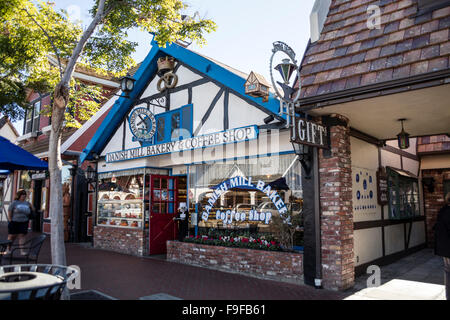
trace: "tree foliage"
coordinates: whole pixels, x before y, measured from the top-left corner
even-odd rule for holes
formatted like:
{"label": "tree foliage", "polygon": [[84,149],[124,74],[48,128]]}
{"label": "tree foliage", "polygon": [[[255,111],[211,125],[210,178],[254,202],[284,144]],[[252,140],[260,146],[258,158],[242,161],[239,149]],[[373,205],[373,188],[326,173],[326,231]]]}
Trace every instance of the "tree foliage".
{"label": "tree foliage", "polygon": [[50,191],[49,212],[51,220],[51,241],[52,263],[62,265],[66,264],[64,240],[61,171],[62,165],[60,145],[63,127],[73,120],[72,126],[80,126],[79,120],[89,118],[99,106],[96,88],[75,83],[73,76],[76,66],[81,64],[98,72],[108,72],[117,76],[124,74],[135,63],[130,56],[138,44],[127,41],[126,37],[129,30],[136,27],[154,34],[154,38],[161,47],[168,42],[190,39],[201,44],[204,42],[203,33],[215,30],[215,24],[209,20],[182,19],[186,6],[182,0],[95,0],[90,11],[92,18],[86,29],[70,21],[66,11],[56,11],[52,4],[30,0],[9,0],[0,2],[0,111],[16,119],[17,113],[11,112],[26,106],[26,89],[52,93],[52,104],[49,109],[52,119],[49,143],[48,159],[50,176]]}
{"label": "tree foliage", "polygon": [[[81,25],[70,20],[66,11],[54,9],[54,4],[29,0],[9,0],[0,2],[0,112],[16,120],[24,115],[22,110],[30,107],[26,102],[27,89],[42,92],[52,92],[61,79],[68,61],[72,56],[75,48],[85,31]],[[77,64],[88,68],[100,74],[107,74],[119,77],[135,64],[131,56],[138,44],[127,40],[127,31],[137,28],[154,34],[154,38],[161,46],[179,39],[191,39],[201,44],[204,43],[203,33],[215,30],[215,25],[212,21],[203,19],[182,19],[182,15],[188,7],[180,0],[106,0],[105,5],[105,15],[87,41],[77,60]],[[97,111],[99,106],[96,102],[99,94],[98,88],[76,85],[72,80],[70,87],[79,89],[70,91],[71,96],[80,98],[83,94],[87,96],[92,95],[97,98],[83,99],[85,103],[69,106],[66,111],[66,123],[70,126],[80,127],[78,120],[84,120]],[[90,11],[94,19],[100,0],[95,0]],[[75,107],[83,118],[77,120],[71,116]],[[49,56],[53,57],[51,62]]]}

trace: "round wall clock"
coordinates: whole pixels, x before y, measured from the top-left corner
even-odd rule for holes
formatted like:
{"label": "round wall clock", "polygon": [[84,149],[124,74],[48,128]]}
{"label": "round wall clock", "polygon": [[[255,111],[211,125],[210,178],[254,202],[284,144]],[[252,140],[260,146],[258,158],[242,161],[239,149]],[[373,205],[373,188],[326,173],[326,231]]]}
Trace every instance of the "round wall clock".
{"label": "round wall clock", "polygon": [[142,107],[143,108],[137,108],[132,111],[130,115],[129,120],[130,129],[132,133],[138,141],[146,141],[151,140],[155,133],[156,129],[156,123],[155,118],[152,112],[146,108]]}

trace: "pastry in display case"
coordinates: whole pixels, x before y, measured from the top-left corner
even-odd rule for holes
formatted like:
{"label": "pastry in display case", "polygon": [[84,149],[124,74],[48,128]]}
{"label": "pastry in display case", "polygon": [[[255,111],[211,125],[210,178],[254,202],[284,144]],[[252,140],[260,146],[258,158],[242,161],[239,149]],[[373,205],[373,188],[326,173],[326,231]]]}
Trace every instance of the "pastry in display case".
{"label": "pastry in display case", "polygon": [[98,225],[107,226],[119,227],[134,228],[142,228],[143,224],[143,205],[142,200],[105,200],[101,199],[98,204]]}

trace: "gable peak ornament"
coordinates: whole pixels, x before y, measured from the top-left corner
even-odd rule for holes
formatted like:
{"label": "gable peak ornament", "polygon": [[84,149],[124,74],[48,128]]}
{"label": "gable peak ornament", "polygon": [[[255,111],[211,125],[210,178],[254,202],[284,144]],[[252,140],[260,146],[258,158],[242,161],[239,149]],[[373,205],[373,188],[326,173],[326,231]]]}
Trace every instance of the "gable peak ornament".
{"label": "gable peak ornament", "polygon": [[158,91],[162,92],[166,90],[166,89],[170,89],[176,87],[178,80],[178,76],[173,73],[175,64],[175,59],[169,56],[165,56],[158,59],[157,61],[158,71],[157,73],[160,78],[157,84]]}

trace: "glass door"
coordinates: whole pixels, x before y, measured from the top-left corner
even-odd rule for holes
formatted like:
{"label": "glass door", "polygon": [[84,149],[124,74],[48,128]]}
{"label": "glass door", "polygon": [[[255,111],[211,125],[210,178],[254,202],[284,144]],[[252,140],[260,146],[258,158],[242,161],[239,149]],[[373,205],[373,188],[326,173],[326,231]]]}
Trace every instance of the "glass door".
{"label": "glass door", "polygon": [[177,177],[154,175],[150,175],[150,207],[149,234],[149,254],[161,254],[166,253],[166,240],[175,240],[177,236],[177,225],[174,220],[177,212],[178,196],[178,182]]}

